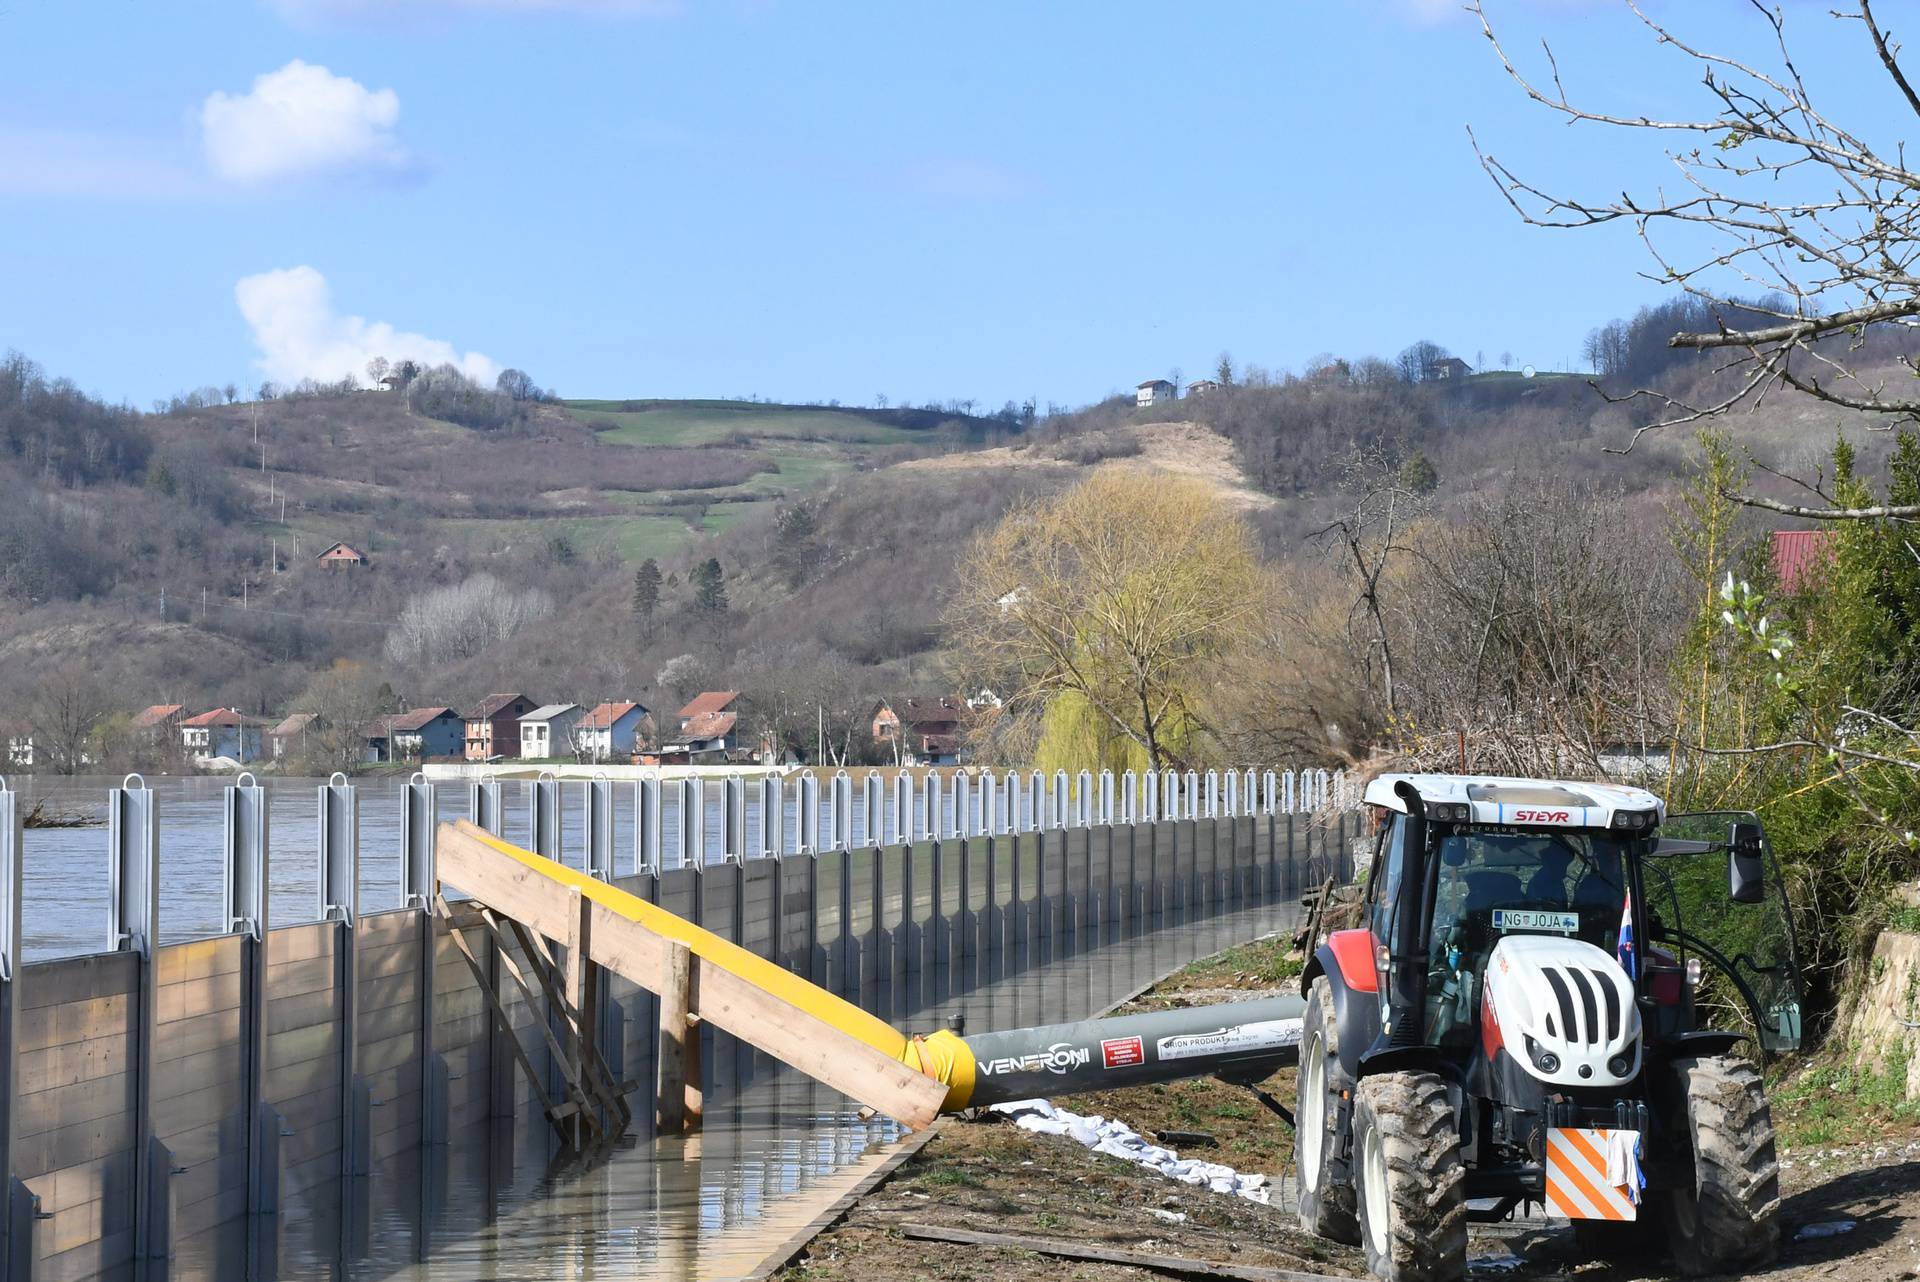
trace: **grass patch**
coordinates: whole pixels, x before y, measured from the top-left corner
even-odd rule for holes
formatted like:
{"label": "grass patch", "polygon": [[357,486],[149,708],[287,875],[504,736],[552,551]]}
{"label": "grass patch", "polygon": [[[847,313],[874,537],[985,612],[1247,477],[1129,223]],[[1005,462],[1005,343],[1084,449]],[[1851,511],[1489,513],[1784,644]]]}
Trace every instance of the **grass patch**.
{"label": "grass patch", "polygon": [[1792,1148],[1840,1144],[1882,1138],[1890,1128],[1920,1125],[1920,1102],[1909,1101],[1905,1094],[1909,1058],[1903,1048],[1894,1050],[1881,1064],[1865,1069],[1853,1062],[1850,1050],[1838,1053],[1846,1057],[1793,1062],[1777,1070],[1769,1094],[1778,1142]]}
{"label": "grass patch", "polygon": [[622,402],[567,401],[567,412],[579,422],[594,427],[601,443],[621,445],[701,446],[719,444],[737,436],[756,438],[818,439],[859,444],[894,444],[928,439],[929,433],[878,422],[858,414],[827,409],[793,408],[744,402],[692,402],[670,403],[637,410],[613,408]]}

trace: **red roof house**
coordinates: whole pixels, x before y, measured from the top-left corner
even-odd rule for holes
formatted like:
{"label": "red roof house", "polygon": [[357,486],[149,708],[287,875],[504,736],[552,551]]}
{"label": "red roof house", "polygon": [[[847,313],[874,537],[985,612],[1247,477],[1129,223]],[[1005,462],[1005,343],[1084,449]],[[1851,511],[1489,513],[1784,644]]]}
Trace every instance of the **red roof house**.
{"label": "red roof house", "polygon": [[1771,556],[1774,573],[1781,590],[1790,595],[1817,588],[1825,578],[1833,551],[1834,531],[1825,529],[1791,531],[1774,531],[1771,536]]}

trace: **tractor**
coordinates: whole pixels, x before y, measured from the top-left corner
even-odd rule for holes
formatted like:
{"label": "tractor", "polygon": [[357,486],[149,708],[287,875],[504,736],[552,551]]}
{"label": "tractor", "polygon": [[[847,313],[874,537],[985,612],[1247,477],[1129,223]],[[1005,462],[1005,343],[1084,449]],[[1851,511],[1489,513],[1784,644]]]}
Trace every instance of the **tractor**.
{"label": "tractor", "polygon": [[1359,925],[1308,943],[1296,1108],[1295,1164],[1302,1226],[1321,1237],[1362,1246],[1371,1271],[1384,1282],[1450,1282],[1465,1275],[1468,1225],[1533,1213],[1571,1221],[1576,1241],[1602,1259],[1664,1243],[1683,1274],[1729,1271],[1763,1261],[1777,1249],[1778,1174],[1773,1127],[1760,1073],[1739,1045],[1752,1040],[1756,1058],[1799,1045],[1800,980],[1777,870],[1758,821],[1746,813],[1669,817],[1657,796],[1626,786],[1475,776],[1399,774],[1375,778],[1364,791],[1376,830]]}

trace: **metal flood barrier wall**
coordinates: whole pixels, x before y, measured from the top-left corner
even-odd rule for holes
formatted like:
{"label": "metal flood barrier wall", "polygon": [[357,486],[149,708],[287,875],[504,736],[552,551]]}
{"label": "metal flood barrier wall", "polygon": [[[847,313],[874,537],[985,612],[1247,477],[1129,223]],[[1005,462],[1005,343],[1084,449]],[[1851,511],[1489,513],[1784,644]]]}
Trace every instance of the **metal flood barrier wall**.
{"label": "metal flood barrier wall", "polygon": [[[0,1156],[9,1175],[0,1256],[6,1281],[90,1278],[171,1254],[174,1242],[246,1216],[265,1216],[327,1181],[354,1180],[388,1157],[504,1117],[539,1117],[537,1097],[442,922],[429,911],[434,885],[435,785],[417,778],[404,792],[403,909],[362,915],[358,903],[359,808],[355,788],[342,776],[317,789],[318,920],[275,928],[268,919],[268,808],[265,790],[246,777],[226,791],[224,935],[157,947],[162,827],[152,791],[132,775],[110,794],[108,952],[20,966],[22,822],[16,794],[0,786]],[[664,867],[660,857],[615,876],[610,842],[612,794],[603,780],[584,786],[587,869],[884,1015],[893,991],[935,975],[1006,972],[1161,926],[1294,898],[1327,879],[1350,877],[1354,812],[1289,813],[1294,798],[1248,773],[1232,789],[1175,779],[1172,792],[1193,804],[1168,813],[1112,785],[1004,790],[1006,802],[1025,792],[1035,823],[998,820],[991,787],[973,816],[903,834],[915,840],[853,845],[846,829],[803,853]],[[596,1022],[612,1074],[650,1096],[657,1016],[651,995],[604,971]],[[505,1012],[526,1055],[554,1078],[545,1029],[548,1014],[512,993]],[[552,780],[530,785],[530,844],[557,852],[565,809]],[[744,780],[725,781],[729,849],[782,850],[762,829],[745,842]],[[637,854],[660,832],[657,781],[633,784]],[[504,961],[484,929],[465,933],[490,975],[529,963],[514,945]],[[495,783],[475,785],[470,814],[497,832],[502,812]],[[820,811],[802,779],[800,817]],[[783,814],[778,796],[762,799],[760,815]]]}

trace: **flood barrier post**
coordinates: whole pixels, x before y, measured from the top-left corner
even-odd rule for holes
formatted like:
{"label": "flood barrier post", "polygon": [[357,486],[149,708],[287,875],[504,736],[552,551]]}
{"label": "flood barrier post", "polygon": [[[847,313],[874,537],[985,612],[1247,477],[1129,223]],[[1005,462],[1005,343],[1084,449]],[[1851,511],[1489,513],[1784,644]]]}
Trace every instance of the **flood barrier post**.
{"label": "flood barrier post", "polygon": [[635,787],[635,872],[640,873],[661,869],[662,835],[662,791],[660,779],[656,776],[637,780]]}
{"label": "flood barrier post", "polygon": [[548,859],[563,863],[563,821],[559,781],[550,773],[543,773],[540,777],[527,783],[527,816],[528,838],[525,847]]}
{"label": "flood barrier post", "polygon": [[370,1098],[368,1084],[359,1076],[357,1051],[359,1014],[357,961],[359,812],[356,788],[339,772],[318,789],[319,917],[337,923],[335,958],[341,1024],[339,1050],[341,1091],[341,1175],[363,1176],[370,1171]]}
{"label": "flood barrier post", "polygon": [[[853,897],[851,884],[852,852],[842,850],[839,854],[839,874],[837,880],[838,903],[837,908],[836,978],[837,986],[834,990],[841,996],[850,997],[858,991],[860,979],[854,956],[851,919]],[[816,854],[815,861],[823,857]]]}
{"label": "flood barrier post", "polygon": [[247,1212],[256,1216],[278,1210],[280,1114],[265,1100],[267,972],[266,942],[269,930],[269,808],[265,790],[247,773],[225,790],[223,930],[241,936],[241,1048],[246,1161]]}
{"label": "flood barrier post", "polygon": [[700,1089],[699,1031],[690,1013],[692,954],[687,945],[675,939],[667,942],[667,963],[658,1000],[659,1013],[656,1088],[658,1134],[675,1135],[698,1128],[703,1102]]}
{"label": "flood barrier post", "polygon": [[602,776],[584,782],[583,833],[585,872],[599,880],[611,880],[615,874],[614,864],[613,799],[611,782]]}
{"label": "flood barrier post", "polygon": [[705,790],[703,781],[698,775],[680,780],[679,795],[679,832],[681,865],[697,868],[705,862],[706,852],[705,829]]}
{"label": "flood barrier post", "polygon": [[[892,819],[888,829],[888,844],[896,844],[910,840],[913,807],[911,781],[905,773],[896,773],[894,780],[894,805]],[[877,846],[882,843],[876,838],[868,843]]]}
{"label": "flood barrier post", "polygon": [[503,833],[504,809],[501,783],[496,778],[472,781],[469,791],[469,815],[474,824],[497,836]]}
{"label": "flood barrier post", "polygon": [[420,915],[419,1047],[420,1051],[423,1146],[438,1146],[447,1143],[449,1069],[444,1057],[437,1051],[437,965],[438,937],[443,925],[433,907],[438,890],[435,856],[435,836],[438,819],[436,786],[423,775],[417,773],[403,788],[401,842],[401,899],[403,907],[416,909]]}
{"label": "flood barrier post", "polygon": [[23,817],[17,792],[0,779],[0,1181],[4,1184],[5,1202],[0,1204],[0,1278],[10,1282],[28,1282],[37,1253],[36,1230],[40,1200],[14,1173],[13,1136],[17,1116],[15,1091],[18,1051],[15,1033],[16,1012],[20,1005],[23,872]]}
{"label": "flood barrier post", "polygon": [[[904,977],[919,970],[919,930],[915,908],[916,887],[915,883],[916,845],[896,847],[900,864],[901,910],[897,929],[892,934],[889,961],[889,976]],[[929,809],[929,819],[934,813]]]}
{"label": "flood barrier post", "polygon": [[129,1070],[135,1082],[136,1118],[133,1130],[135,1201],[134,1259],[165,1257],[171,1250],[172,1206],[170,1195],[171,1155],[154,1134],[153,1099],[157,988],[155,954],[159,926],[158,895],[160,849],[158,816],[154,793],[138,774],[129,774],[109,796],[110,896],[109,950],[138,954]]}

